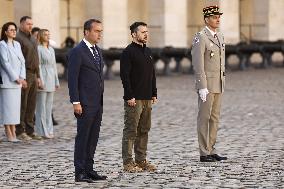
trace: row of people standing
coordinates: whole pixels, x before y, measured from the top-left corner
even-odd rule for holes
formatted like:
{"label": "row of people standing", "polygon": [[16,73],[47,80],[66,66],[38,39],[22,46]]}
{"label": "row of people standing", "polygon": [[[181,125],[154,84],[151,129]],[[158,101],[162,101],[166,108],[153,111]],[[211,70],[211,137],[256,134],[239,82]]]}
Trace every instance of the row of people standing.
{"label": "row of people standing", "polygon": [[33,23],[31,17],[25,16],[20,19],[20,27],[17,34],[17,27],[15,23],[9,22],[3,25],[1,35],[0,58],[0,72],[2,80],[0,87],[0,125],[5,125],[5,132],[7,137],[7,141],[14,142],[21,140],[27,141],[33,139],[40,140],[43,138],[53,138],[53,127],[51,113],[54,92],[59,86],[58,76],[56,67],[55,54],[53,49],[49,44],[49,31],[45,29],[40,30],[36,40],[31,34]]}
{"label": "row of people standing", "polygon": [[[100,180],[106,180],[108,176],[100,175],[94,169],[94,157],[98,141],[102,118],[104,85],[103,74],[102,69],[104,65],[101,50],[96,44],[101,40],[103,29],[102,22],[96,19],[90,19],[85,22],[83,27],[84,37],[80,43],[68,53],[68,83],[70,102],[73,104],[74,114],[77,119],[77,134],[75,140],[74,156],[75,176],[75,182],[86,182],[91,183]],[[130,27],[132,42],[124,49],[120,59],[120,74],[124,91],[124,124],[122,142],[122,148],[123,170],[126,172],[135,172],[148,171],[153,172],[157,170],[156,166],[147,160],[147,154],[148,136],[151,126],[151,120],[152,104],[157,103],[157,93],[156,76],[151,51],[147,46],[148,36],[148,28],[146,23],[142,22],[134,22]],[[225,46],[223,34],[217,31],[220,23],[220,18],[223,13],[219,12],[219,6],[210,6],[203,9],[204,20],[206,27],[195,35],[191,51],[192,55],[192,63],[194,67],[195,77],[196,91],[198,95],[198,109],[197,126],[200,160],[202,162],[213,162],[227,160],[227,157],[218,155],[215,147],[219,122],[222,95],[224,90],[225,78]],[[133,150],[135,156],[133,159]]]}

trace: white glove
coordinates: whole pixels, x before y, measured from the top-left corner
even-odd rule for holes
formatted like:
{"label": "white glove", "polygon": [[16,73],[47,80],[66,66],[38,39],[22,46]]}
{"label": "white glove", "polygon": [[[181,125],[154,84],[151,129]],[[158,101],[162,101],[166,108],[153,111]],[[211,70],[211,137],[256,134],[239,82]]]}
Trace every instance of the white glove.
{"label": "white glove", "polygon": [[199,95],[202,101],[205,102],[206,102],[206,97],[208,93],[209,95],[209,92],[207,88],[203,88],[205,89],[199,89]]}

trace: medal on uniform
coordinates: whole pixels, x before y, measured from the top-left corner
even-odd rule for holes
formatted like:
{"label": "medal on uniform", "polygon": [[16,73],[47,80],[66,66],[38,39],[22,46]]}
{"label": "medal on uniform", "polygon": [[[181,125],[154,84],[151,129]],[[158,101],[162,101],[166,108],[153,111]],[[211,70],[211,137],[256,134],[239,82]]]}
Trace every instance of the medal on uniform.
{"label": "medal on uniform", "polygon": [[211,59],[214,55],[214,52],[212,50],[210,53],[210,57]]}

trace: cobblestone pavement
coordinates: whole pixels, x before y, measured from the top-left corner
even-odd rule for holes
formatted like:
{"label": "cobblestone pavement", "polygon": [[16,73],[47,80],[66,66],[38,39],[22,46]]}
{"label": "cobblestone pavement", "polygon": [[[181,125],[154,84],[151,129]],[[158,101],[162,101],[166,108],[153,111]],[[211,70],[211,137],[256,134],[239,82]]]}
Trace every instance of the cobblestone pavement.
{"label": "cobblestone pavement", "polygon": [[[148,156],[151,162],[157,165],[158,171],[154,173],[143,172],[135,174],[122,172],[121,143],[123,123],[123,112],[122,87],[119,79],[105,82],[105,102],[103,120],[99,142],[95,157],[95,167],[99,172],[108,176],[108,180],[90,184],[86,183],[75,183],[73,170],[73,148],[76,129],[71,105],[68,101],[67,88],[66,82],[61,82],[62,86],[55,96],[55,117],[60,123],[55,129],[56,138],[52,140],[36,141],[14,144],[3,141],[0,145],[0,188],[89,188],[208,188],[284,188],[284,136],[284,94],[284,68],[274,68],[263,70],[252,70],[240,72],[232,72],[227,74],[226,89],[223,100],[222,113],[217,144],[220,154],[228,156],[229,160],[223,162],[203,163],[199,162],[196,128],[197,98],[193,85],[193,75],[180,75],[158,78],[158,88],[159,102],[153,108],[152,128],[150,134],[148,150]],[[0,134],[2,141],[4,132],[2,127]]]}

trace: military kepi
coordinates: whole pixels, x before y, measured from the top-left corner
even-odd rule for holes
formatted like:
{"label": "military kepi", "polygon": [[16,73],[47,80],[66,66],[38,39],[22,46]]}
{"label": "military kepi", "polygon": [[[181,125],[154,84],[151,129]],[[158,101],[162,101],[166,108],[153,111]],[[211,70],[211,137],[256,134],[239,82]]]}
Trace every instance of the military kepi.
{"label": "military kepi", "polygon": [[219,12],[219,8],[216,4],[215,6],[210,6],[203,8],[203,13],[204,17],[207,17],[215,15],[221,15],[224,13]]}

